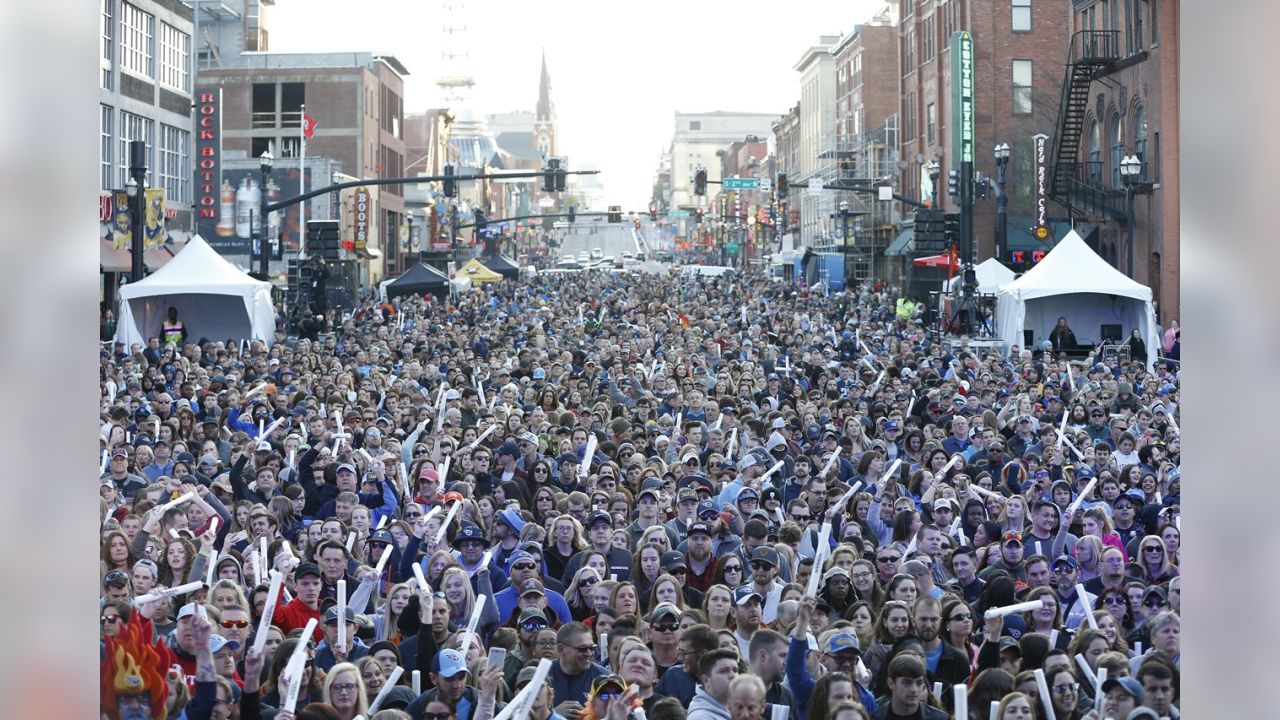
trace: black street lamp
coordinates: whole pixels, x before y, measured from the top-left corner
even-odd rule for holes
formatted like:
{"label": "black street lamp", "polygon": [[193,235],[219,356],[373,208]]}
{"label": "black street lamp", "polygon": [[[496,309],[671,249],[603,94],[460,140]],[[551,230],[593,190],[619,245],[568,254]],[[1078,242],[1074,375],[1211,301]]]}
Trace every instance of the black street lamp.
{"label": "black street lamp", "polygon": [[144,257],[145,242],[144,237],[145,220],[147,157],[145,141],[135,140],[130,142],[130,176],[126,184],[126,191],[131,203],[131,228],[132,232],[131,251],[131,267],[130,282],[136,283],[142,280],[145,274]]}
{"label": "black street lamp", "polygon": [[418,251],[414,237],[414,211],[410,209],[407,209],[405,214],[408,228],[408,244],[406,255]]}
{"label": "black street lamp", "polygon": [[996,195],[996,223],[995,254],[997,258],[1003,258],[1007,248],[1007,218],[1008,200],[1006,190],[1006,174],[1010,156],[1010,146],[1006,143],[995,146],[994,153],[997,169],[997,176],[994,188]]}
{"label": "black street lamp", "polygon": [[1120,164],[1120,173],[1126,189],[1127,205],[1127,274],[1130,278],[1134,278],[1134,246],[1135,242],[1134,233],[1136,221],[1135,200],[1135,195],[1141,193],[1146,194],[1151,192],[1153,184],[1143,179],[1143,161],[1135,155],[1130,155],[1123,158]]}
{"label": "black street lamp", "polygon": [[261,184],[260,182],[261,196],[256,234],[258,240],[259,258],[259,271],[262,280],[267,280],[269,275],[269,263],[271,252],[268,242],[267,212],[268,200],[267,187],[273,165],[274,159],[269,150],[265,150],[260,157]]}

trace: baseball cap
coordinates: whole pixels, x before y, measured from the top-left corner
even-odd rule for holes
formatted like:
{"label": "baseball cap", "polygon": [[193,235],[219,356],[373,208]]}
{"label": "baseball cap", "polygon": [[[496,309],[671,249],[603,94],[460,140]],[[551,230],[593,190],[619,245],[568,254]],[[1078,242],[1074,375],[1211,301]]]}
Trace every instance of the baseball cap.
{"label": "baseball cap", "polygon": [[611,687],[617,688],[618,692],[623,692],[627,686],[626,681],[620,676],[616,674],[610,674],[599,678],[592,684],[591,695],[597,695],[606,688]]}
{"label": "baseball cap", "polygon": [[1140,706],[1131,711],[1126,718],[1126,720],[1160,720],[1160,716],[1152,708],[1145,706]]}
{"label": "baseball cap", "polygon": [[229,646],[232,651],[239,649],[240,645],[239,641],[232,639],[225,638],[217,634],[211,634],[210,639],[210,652],[214,654]]}
{"label": "baseball cap", "polygon": [[298,565],[294,572],[295,581],[309,575],[317,577],[322,577],[321,571],[316,564],[309,562],[303,562]]}
{"label": "baseball cap", "polygon": [[956,502],[949,498],[944,497],[938,499],[933,502],[933,510],[936,511],[942,508],[946,508],[954,513],[958,510]]}
{"label": "baseball cap", "polygon": [[690,501],[697,502],[698,498],[697,492],[691,488],[687,487],[678,490],[676,497],[677,504]]}
{"label": "baseball cap", "polygon": [[470,541],[481,542],[487,547],[490,543],[483,530],[474,524],[468,523],[464,523],[457,534],[454,542],[459,544]]}
{"label": "baseball cap", "polygon": [[517,533],[521,532],[524,528],[526,523],[519,513],[513,509],[508,508],[498,512],[497,517],[512,528]]}
{"label": "baseball cap", "polygon": [[861,652],[860,645],[855,634],[848,632],[836,632],[827,639],[825,644],[824,653],[828,655],[832,655],[840,652],[851,651]]}
{"label": "baseball cap", "polygon": [[648,619],[650,623],[657,623],[661,618],[669,616],[679,619],[683,614],[679,608],[673,604],[668,602],[664,602],[658,604],[651,612]]}
{"label": "baseball cap", "polygon": [[777,550],[764,544],[754,550],[751,556],[751,562],[761,561],[766,562],[776,568],[779,564],[779,556]]}
{"label": "baseball cap", "polygon": [[520,585],[520,597],[527,595],[532,594],[546,595],[542,582],[535,578],[530,578]]}
{"label": "baseball cap", "polygon": [[692,535],[695,533],[699,533],[704,534],[710,537],[712,534],[710,527],[704,522],[695,522],[689,526],[687,534]]}
{"label": "baseball cap", "polygon": [[523,624],[532,620],[542,620],[544,624],[549,624],[549,620],[546,614],[541,610],[537,608],[525,608],[518,617],[518,623]]}
{"label": "baseball cap", "polygon": [[1133,697],[1139,705],[1145,703],[1145,692],[1139,683],[1134,679],[1130,677],[1109,677],[1102,685],[1102,689],[1103,693],[1107,693],[1117,687],[1121,687],[1125,692]]}
{"label": "baseball cap", "polygon": [[669,572],[673,570],[685,567],[685,558],[682,553],[675,551],[669,551],[662,554],[661,559],[661,564],[663,569]]}
{"label": "baseball cap", "polygon": [[390,545],[394,544],[394,538],[388,530],[384,529],[373,530],[369,537],[368,543],[381,543],[386,545]]}
{"label": "baseball cap", "polygon": [[736,502],[740,502],[745,499],[754,499],[759,500],[759,493],[754,489],[750,487],[743,487],[737,492]]}
{"label": "baseball cap", "polygon": [[[323,620],[324,624],[335,623],[339,620],[338,608],[335,604],[325,611]],[[355,612],[349,605],[345,610],[344,616],[347,623],[355,623]]]}
{"label": "baseball cap", "polygon": [[713,514],[718,516],[719,510],[716,506],[715,502],[710,500],[705,500],[700,502],[697,508],[697,517],[702,518],[704,514]]}
{"label": "baseball cap", "polygon": [[762,602],[763,602],[763,596],[755,590],[753,585],[744,585],[734,589],[734,605],[738,606],[745,605],[753,597]]}
{"label": "baseball cap", "polygon": [[1007,650],[1011,650],[1015,652],[1020,656],[1022,655],[1022,650],[1018,640],[1006,635],[1001,637],[999,643],[999,652],[1002,653]]}
{"label": "baseball cap", "polygon": [[432,662],[433,670],[443,677],[448,678],[454,677],[459,673],[469,673],[465,660],[459,651],[452,649],[446,649],[438,652]]}
{"label": "baseball cap", "polygon": [[341,472],[346,471],[355,474],[356,470],[354,466],[349,463],[343,463],[338,465],[336,472]]}
{"label": "baseball cap", "polygon": [[1067,564],[1074,570],[1079,568],[1079,563],[1072,555],[1062,554],[1057,557],[1053,562],[1053,567],[1056,567],[1061,564]]}
{"label": "baseball cap", "polygon": [[589,530],[598,523],[603,522],[612,527],[613,522],[612,517],[609,513],[601,510],[596,510],[589,514],[586,525]]}
{"label": "baseball cap", "polygon": [[116,570],[107,573],[103,579],[103,587],[123,587],[127,586],[129,579],[129,575],[122,571]]}

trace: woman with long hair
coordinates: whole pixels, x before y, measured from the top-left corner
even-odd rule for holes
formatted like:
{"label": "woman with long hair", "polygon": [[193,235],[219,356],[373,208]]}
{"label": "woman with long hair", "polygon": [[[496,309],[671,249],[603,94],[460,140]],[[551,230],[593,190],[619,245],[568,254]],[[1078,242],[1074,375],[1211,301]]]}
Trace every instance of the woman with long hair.
{"label": "woman with long hair", "polygon": [[836,671],[824,675],[814,684],[805,713],[806,717],[815,720],[822,718],[829,718],[831,709],[838,707],[841,703],[858,699],[858,694],[855,689],[852,677],[847,673]]}
{"label": "woman with long hair", "polygon": [[1007,694],[1000,700],[995,717],[996,720],[1036,720],[1039,716],[1039,704],[1026,694],[1019,692],[1012,692]]}
{"label": "woman with long hair", "polygon": [[250,607],[250,603],[246,597],[242,588],[237,581],[225,579],[218,579],[209,590],[206,602],[219,610],[224,610],[229,607],[236,607],[246,609]]}
{"label": "woman with long hair", "polygon": [[[451,625],[466,627],[475,606],[476,596],[466,571],[456,565],[445,569],[438,587],[443,591],[450,608],[449,621]],[[485,602],[477,632],[483,637],[487,637],[491,629],[497,622],[499,616],[494,602]],[[488,571],[482,568],[477,575],[481,593],[492,598],[492,589]]]}
{"label": "woman with long hair", "polygon": [[378,660],[371,656],[366,656],[359,659],[354,663],[360,672],[365,689],[366,697],[376,697],[385,684],[387,677],[382,665]]}
{"label": "woman with long hair", "polygon": [[1054,715],[1057,720],[1081,720],[1083,714],[1080,708],[1080,702],[1081,694],[1080,685],[1073,666],[1067,668],[1059,669],[1046,679],[1050,695],[1049,702],[1052,707]]}
{"label": "woman with long hair", "polygon": [[1052,636],[1054,631],[1058,631],[1058,637],[1057,647],[1066,648],[1070,639],[1070,631],[1063,626],[1063,616],[1062,609],[1055,592],[1052,587],[1042,586],[1033,589],[1027,593],[1026,598],[1028,602],[1038,600],[1042,602],[1042,608],[1025,613],[1024,619],[1027,624],[1027,632],[1035,632],[1048,636]]}
{"label": "woman with long hair", "polygon": [[973,643],[973,613],[970,607],[961,599],[954,596],[944,596],[939,636],[943,641],[964,652],[969,661],[971,670],[977,669],[977,662],[979,646]]}
{"label": "woman with long hair", "polygon": [[1137,627],[1137,618],[1125,587],[1118,585],[1105,587],[1096,597],[1094,607],[1095,611],[1106,611],[1120,625],[1122,636]]}
{"label": "woman with long hair", "polygon": [[733,625],[732,616],[732,592],[729,587],[723,584],[713,584],[705,593],[702,610],[706,613],[708,626],[714,630],[730,629]]}
{"label": "woman with long hair", "polygon": [[562,578],[566,568],[573,555],[587,547],[581,525],[574,517],[566,514],[555,518],[549,530],[544,553],[544,561],[549,577]]}
{"label": "woman with long hair", "polygon": [[432,588],[441,588],[444,571],[452,567],[458,567],[457,561],[450,549],[440,549],[432,553],[428,562],[425,575]]}
{"label": "woman with long hair", "polygon": [[913,607],[919,591],[911,575],[904,573],[898,573],[891,578],[886,588],[887,599],[901,601],[909,607]]}
{"label": "woman with long hair", "polygon": [[875,624],[875,640],[863,654],[864,663],[872,676],[877,675],[895,643],[907,635],[911,630],[910,609],[905,603],[893,600],[886,600],[881,608]]}
{"label": "woman with long hair", "polygon": [[334,708],[338,713],[339,720],[352,720],[357,716],[367,715],[368,701],[361,671],[354,663],[344,662],[332,667],[325,678],[323,690],[323,701]]}
{"label": "woman with long hair", "polygon": [[650,594],[647,599],[646,613],[661,603],[669,603],[675,605],[683,612],[686,608],[683,596],[682,585],[672,576],[663,572],[653,584]]}
{"label": "woman with long hair", "polygon": [[1127,658],[1129,651],[1129,645],[1126,639],[1120,631],[1120,623],[1108,612],[1104,610],[1092,610],[1098,630],[1106,639],[1108,643],[1107,652],[1122,652]]}
{"label": "woman with long hair", "polygon": [[596,606],[594,600],[594,593],[601,578],[599,572],[594,568],[584,565],[575,573],[565,593],[565,599],[569,606],[571,614],[574,620],[582,622],[596,613]]}
{"label": "woman with long hair", "polygon": [[642,600],[642,610],[646,613],[650,610],[649,599],[654,583],[662,573],[661,560],[662,552],[657,544],[637,544],[637,550],[633,557],[631,569],[629,576],[636,586]]}
{"label": "woman with long hair", "polygon": [[859,642],[859,647],[869,647],[875,638],[875,618],[871,604],[865,601],[857,601],[851,605],[845,613],[845,617],[852,623],[854,632]]}
{"label": "woman with long hair", "polygon": [[739,553],[729,553],[719,562],[716,570],[714,582],[731,588],[738,587],[746,583],[746,577],[744,563]]}
{"label": "woman with long hair", "polygon": [[1083,536],[1098,537],[1104,546],[1110,546],[1121,550],[1125,563],[1129,562],[1128,554],[1120,535],[1115,532],[1114,524],[1108,512],[1101,506],[1093,506],[1084,511],[1082,520]]}
{"label": "woman with long hair", "polygon": [[883,586],[876,579],[876,570],[874,561],[864,558],[854,561],[849,570],[851,587],[854,591],[858,600],[868,602],[871,606],[873,615],[878,613],[886,597]]}
{"label": "woman with long hair", "polygon": [[100,580],[111,571],[118,570],[126,573],[130,573],[130,559],[129,541],[122,531],[115,530],[107,533],[101,542],[100,557]]}
{"label": "woman with long hair", "polygon": [[1003,533],[1010,531],[1020,533],[1024,531],[1027,524],[1029,515],[1026,497],[1015,495],[1006,500],[1003,511],[997,521]]}
{"label": "woman with long hair", "polygon": [[[551,513],[555,511],[556,503],[556,494],[553,488],[544,482],[538,486],[534,493],[532,508],[535,521],[540,526],[545,524]],[[533,466],[533,478],[550,477],[550,464],[545,460],[540,460]]]}
{"label": "woman with long hair", "polygon": [[1075,546],[1075,556],[1079,566],[1078,581],[1084,583],[1099,576],[1101,572],[1101,559],[1103,552],[1103,544],[1101,538],[1093,535],[1086,535],[1078,540]]}
{"label": "woman with long hair", "polygon": [[412,591],[408,583],[397,583],[390,588],[380,610],[373,618],[376,640],[388,640],[397,644],[404,639],[398,627],[400,618],[412,595]]}
{"label": "woman with long hair", "polygon": [[196,554],[194,546],[191,542],[183,538],[175,539],[171,538],[164,550],[160,564],[160,582],[170,587],[176,587],[186,582],[188,572]]}
{"label": "woman with long hair", "polygon": [[1179,575],[1179,569],[1170,563],[1169,555],[1163,539],[1157,535],[1146,535],[1139,544],[1140,564],[1147,577],[1148,584],[1160,584],[1167,583],[1171,578]]}
{"label": "woman with long hair", "polygon": [[609,605],[617,610],[620,615],[631,614],[639,614],[639,600],[635,585],[628,581],[620,581],[613,590],[610,596]]}
{"label": "woman with long hair", "polygon": [[[261,702],[272,707],[282,707],[288,694],[289,683],[283,676],[284,669],[299,642],[299,638],[289,638],[280,643],[272,657],[267,682],[263,684]],[[298,708],[314,701],[321,701],[323,694],[323,686],[320,674],[315,672],[314,665],[315,650],[313,644],[308,642],[298,698]]]}

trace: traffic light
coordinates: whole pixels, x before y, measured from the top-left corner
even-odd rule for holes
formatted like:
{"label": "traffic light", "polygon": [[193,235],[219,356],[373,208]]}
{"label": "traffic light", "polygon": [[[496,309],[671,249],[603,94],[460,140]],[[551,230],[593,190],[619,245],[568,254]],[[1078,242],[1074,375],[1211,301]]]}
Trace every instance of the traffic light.
{"label": "traffic light", "polygon": [[649,211],[651,221],[657,222],[658,217],[658,211],[656,205],[651,205]]}
{"label": "traffic light", "polygon": [[699,208],[695,210],[695,216],[696,224],[701,225],[703,221],[703,209]]}
{"label": "traffic light", "polygon": [[443,184],[444,196],[451,198],[456,198],[458,194],[457,181],[452,177],[456,174],[453,165],[445,165],[443,171],[445,177]]}
{"label": "traffic light", "polygon": [[550,193],[556,192],[557,186],[557,179],[560,162],[558,158],[549,158],[544,169],[544,192]]}
{"label": "traffic light", "polygon": [[960,213],[945,213],[943,224],[945,237],[948,244],[955,244],[959,242],[960,236]]}
{"label": "traffic light", "polygon": [[953,169],[948,172],[948,192],[951,197],[956,199],[960,199],[960,179],[959,172]]}
{"label": "traffic light", "polygon": [[638,218],[634,218],[633,224],[635,229],[638,230],[641,228],[641,222],[640,218],[636,217]]}
{"label": "traffic light", "polygon": [[620,223],[622,222],[620,206],[609,206],[607,220],[610,223]]}
{"label": "traffic light", "polygon": [[707,170],[700,168],[695,171],[694,182],[694,194],[698,196],[705,196],[707,187]]}
{"label": "traffic light", "polygon": [[570,223],[574,223],[576,218],[576,207],[571,205],[567,207],[568,221]]}
{"label": "traffic light", "polygon": [[487,223],[484,211],[478,208],[473,211],[473,219],[474,225],[477,231],[481,230],[485,227]]}
{"label": "traffic light", "polygon": [[567,176],[568,172],[566,168],[561,167],[556,172],[555,184],[557,192],[565,192],[567,185]]}
{"label": "traffic light", "polygon": [[778,199],[784,199],[788,197],[789,187],[787,173],[777,173],[776,186]]}

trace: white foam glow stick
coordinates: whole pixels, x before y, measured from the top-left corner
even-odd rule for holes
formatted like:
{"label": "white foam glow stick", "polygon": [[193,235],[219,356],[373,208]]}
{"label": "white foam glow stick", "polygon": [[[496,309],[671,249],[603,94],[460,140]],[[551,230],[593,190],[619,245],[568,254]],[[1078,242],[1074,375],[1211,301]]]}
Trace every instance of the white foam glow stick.
{"label": "white foam glow stick", "polygon": [[840,456],[843,448],[838,446],[824,465],[818,477],[824,477],[831,469],[835,464]]}
{"label": "white foam glow stick", "polygon": [[917,541],[916,536],[912,536],[912,537],[905,550],[903,554],[904,558],[911,555],[916,552],[917,546]]}
{"label": "white foam glow stick", "polygon": [[896,471],[901,464],[901,458],[898,458],[890,465],[888,470],[882,475],[882,482],[893,478]]}
{"label": "white foam glow stick", "polygon": [[372,466],[375,462],[373,458],[364,448],[361,448],[357,451],[365,458],[368,465]]}
{"label": "white foam glow stick", "polygon": [[491,425],[485,431],[467,446],[467,450],[473,450],[477,447],[493,432],[497,429],[498,425]]}
{"label": "white foam glow stick", "polygon": [[296,448],[291,448],[289,452],[288,461],[288,466],[296,470],[297,469],[296,458]]}
{"label": "white foam glow stick", "polygon": [[594,457],[597,444],[597,436],[593,433],[588,436],[584,455],[582,461],[578,468],[578,476],[584,478],[588,476],[591,463]]}
{"label": "white foam glow stick", "polygon": [[422,569],[420,562],[415,562],[413,565],[413,572],[418,584],[419,592],[426,592],[430,587],[427,582]]}
{"label": "white foam glow stick", "polygon": [[791,708],[787,705],[777,704],[773,704],[771,707],[771,711],[770,720],[788,720]]}
{"label": "white foam glow stick", "polygon": [[1076,384],[1074,379],[1073,366],[1069,363],[1067,367],[1067,371],[1068,381],[1071,388],[1073,395],[1076,391]]}
{"label": "white foam glow stick", "polygon": [[375,567],[375,576],[380,579],[383,571],[392,554],[390,546],[386,546]]}
{"label": "white foam glow stick", "polygon": [[1106,683],[1108,672],[1106,667],[1100,666],[1097,671],[1095,679],[1096,685],[1099,690],[1096,694],[1095,699],[1095,708],[1098,714],[1098,717],[1102,717],[1102,708],[1105,696],[1101,691],[1101,687]]}
{"label": "white foam glow stick", "polygon": [[255,583],[259,583],[263,580],[262,567],[262,560],[257,550],[255,549],[250,554],[251,563],[254,569],[254,575]]}
{"label": "white foam glow stick", "polygon": [[482,405],[486,403],[486,398],[483,387],[483,383],[477,379],[473,377],[473,382],[476,388],[477,388],[479,400]]}
{"label": "white foam glow stick", "polygon": [[402,666],[397,665],[393,670],[390,676],[382,687],[378,694],[370,705],[368,711],[370,718],[378,711],[378,709],[389,693],[397,684],[404,670]]}
{"label": "white foam glow stick", "polygon": [[383,515],[379,520],[375,528],[376,529],[382,529],[386,525],[387,521],[387,516]]}
{"label": "white foam glow stick", "polygon": [[475,599],[475,607],[474,607],[465,630],[460,639],[459,648],[465,657],[479,622],[485,603],[487,596],[483,595],[477,595]]}
{"label": "white foam glow stick", "polygon": [[1085,616],[1090,628],[1094,630],[1098,630],[1097,622],[1087,603],[1087,595],[1083,584],[1077,583],[1075,587],[1077,598],[1076,602],[1082,606],[1085,611]]}
{"label": "white foam glow stick", "polygon": [[1075,660],[1083,676],[1087,678],[1094,687],[1096,692],[1100,693],[1100,688],[1095,674],[1089,665],[1085,657],[1082,653],[1075,654]]}
{"label": "white foam glow stick", "polygon": [[948,535],[954,537],[960,537],[961,525],[962,517],[958,515],[953,521],[948,530]]}
{"label": "white foam glow stick", "polygon": [[969,488],[981,495],[1003,501],[1006,498],[998,493],[994,492],[975,483],[970,483]]}
{"label": "white foam glow stick", "polygon": [[997,617],[1003,617],[1014,614],[1038,610],[1043,607],[1043,600],[1034,600],[1002,607],[988,609],[984,614],[984,618],[989,619]]}
{"label": "white foam glow stick", "polygon": [[717,430],[721,429],[722,422],[723,418],[723,415],[719,415],[712,427]]}
{"label": "white foam glow stick", "polygon": [[211,518],[208,530],[209,533],[215,536],[217,535],[217,533],[219,522],[220,517],[214,516],[216,517]]}
{"label": "white foam glow stick", "polygon": [[1059,634],[1059,629],[1051,629],[1049,636],[1049,648],[1051,649],[1056,648],[1058,640]]}
{"label": "white foam glow stick", "polygon": [[815,551],[814,561],[806,589],[806,597],[816,597],[822,574],[822,564],[829,550],[829,539],[831,528],[830,523],[824,521],[820,528],[818,541]]}
{"label": "white foam glow stick", "polygon": [[207,555],[206,565],[207,563],[205,585],[211,588],[214,582],[214,578],[216,567],[217,556],[216,551],[212,550]]}
{"label": "white foam glow stick", "polygon": [[100,469],[100,475],[105,473],[107,469],[109,461],[109,451],[105,448],[102,453],[102,457]]}
{"label": "white foam glow stick", "polygon": [[171,509],[194,499],[197,495],[193,492],[189,491],[171,501],[160,506],[159,514],[161,515]]}
{"label": "white foam glow stick", "polygon": [[682,428],[683,424],[683,415],[682,411],[677,413],[675,420],[674,429],[675,432],[680,432]]}
{"label": "white foam glow stick", "polygon": [[186,594],[203,588],[203,582],[197,581],[170,588],[163,589],[134,598],[134,603],[139,605],[156,600]]}
{"label": "white foam glow stick", "polygon": [[303,632],[300,636],[300,641],[296,645],[286,668],[289,679],[289,688],[284,707],[286,711],[293,713],[296,708],[298,693],[300,689],[302,676],[306,659],[306,653],[309,641],[313,635],[317,622],[315,618],[309,618]]}
{"label": "white foam glow stick", "polygon": [[[262,564],[269,569],[271,564],[268,548],[267,540],[265,536],[260,536],[259,541],[259,547]],[[261,582],[261,576],[258,581]]]}
{"label": "white foam glow stick", "polygon": [[[264,429],[265,430],[265,420],[260,418],[258,421],[258,433],[257,438],[260,440],[265,437]],[[157,424],[157,433],[158,431],[158,422]]]}
{"label": "white foam glow stick", "polygon": [[440,484],[443,485],[446,483],[451,463],[452,455],[446,456],[440,470],[439,474]]}
{"label": "white foam glow stick", "polygon": [[1056,720],[1056,716],[1053,709],[1051,699],[1044,672],[1042,668],[1036,668],[1034,672],[1036,683],[1045,713],[1046,720]]}
{"label": "white foam glow stick", "polygon": [[1065,439],[1065,434],[1066,426],[1069,415],[1069,413],[1064,409],[1062,420],[1057,431],[1058,438],[1057,447],[1060,450]]}
{"label": "white foam glow stick", "polygon": [[762,483],[768,478],[783,467],[785,463],[785,460],[780,460],[756,480],[761,483]]}
{"label": "white foam glow stick", "polygon": [[275,570],[270,571],[271,581],[266,602],[253,645],[255,652],[260,654],[264,649],[275,608],[283,586],[283,575]]}
{"label": "white foam glow stick", "polygon": [[967,685],[963,683],[958,683],[953,686],[954,700],[954,716],[960,720],[965,720],[969,717],[967,703],[968,699],[967,690]]}
{"label": "white foam glow stick", "polygon": [[411,676],[411,685],[414,695],[417,696],[421,694],[421,672],[418,670],[413,670]]}
{"label": "white foam glow stick", "polygon": [[994,700],[990,702],[989,711],[989,720],[998,720],[999,708],[1000,702]]}
{"label": "white foam glow stick", "polygon": [[733,427],[731,431],[729,442],[726,451],[726,459],[732,459],[736,448],[738,427]]}
{"label": "white foam glow stick", "polygon": [[1084,459],[1083,454],[1075,444],[1063,434],[1055,428],[1055,432],[1059,432],[1059,438],[1060,442],[1065,443],[1069,449],[1071,449],[1076,458],[1080,460]]}
{"label": "white foam glow stick", "polygon": [[454,502],[450,507],[445,519],[438,530],[434,542],[439,543],[447,531],[447,529],[455,517],[461,504],[460,502]]}
{"label": "white foam glow stick", "polygon": [[862,488],[862,482],[857,480],[850,488],[837,502],[836,507],[841,508],[841,513],[843,513],[848,501]]}
{"label": "white foam glow stick", "polygon": [[1073,512],[1079,508],[1084,500],[1092,491],[1098,482],[1098,477],[1094,476],[1076,498],[1071,503],[1068,507],[1068,512]]}
{"label": "white foam glow stick", "polygon": [[748,324],[747,309],[746,305],[741,306],[741,323],[744,327]]}
{"label": "white foam glow stick", "polygon": [[959,454],[954,454],[948,461],[935,475],[935,478],[942,478],[951,467],[963,460],[963,456]]}
{"label": "white foam glow stick", "polygon": [[346,540],[345,546],[347,551],[350,552],[352,551],[357,534],[355,530],[350,531]]}
{"label": "white foam glow stick", "polygon": [[176,529],[170,528],[168,532],[171,537],[176,540],[181,537]]}
{"label": "white foam glow stick", "polygon": [[337,581],[337,645],[345,649],[347,638],[347,624],[345,618],[347,606],[347,588],[345,579],[341,579]]}

